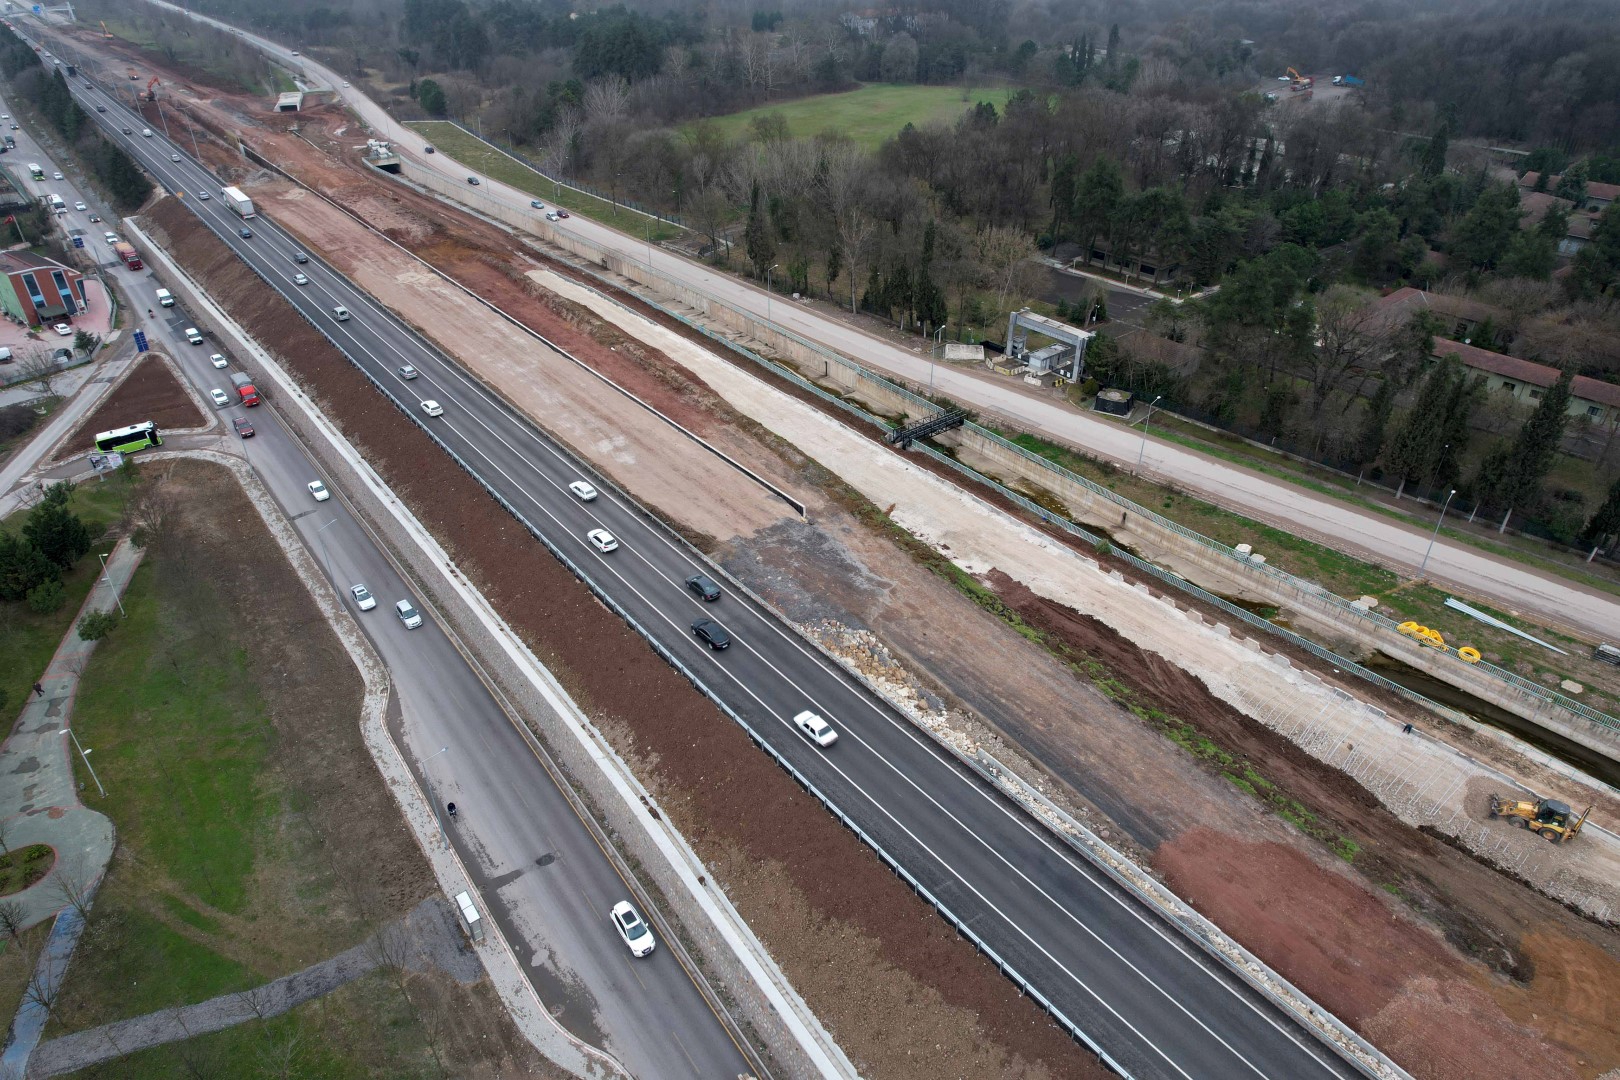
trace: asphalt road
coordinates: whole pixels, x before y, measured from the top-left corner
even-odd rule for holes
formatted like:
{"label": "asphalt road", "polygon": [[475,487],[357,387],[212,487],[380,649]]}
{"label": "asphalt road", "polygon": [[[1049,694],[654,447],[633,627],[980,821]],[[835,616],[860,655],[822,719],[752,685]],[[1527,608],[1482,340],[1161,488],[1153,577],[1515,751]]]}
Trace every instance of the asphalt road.
{"label": "asphalt road", "polygon": [[[189,203],[246,259],[328,332],[409,411],[429,397],[444,405],[444,416],[422,420],[725,703],[884,849],[1130,1073],[1140,1077],[1273,1077],[1283,1080],[1355,1075],[1352,1070],[1105,880],[937,750],[904,720],[752,604],[733,594],[707,606],[682,585],[702,565],[637,508],[610,492],[587,504],[567,491],[580,472],[562,451],[388,314],[323,266],[298,267],[290,260],[295,244],[261,218],[248,241],[233,234],[237,223],[216,199]],[[425,696],[419,754],[455,742],[430,768],[436,790],[483,792],[465,802],[479,827],[499,817],[496,838],[534,816],[502,769],[513,748],[498,743],[486,775],[470,790],[468,764],[445,775],[439,762],[485,754],[469,737],[463,698],[406,681],[401,687]],[[410,671],[437,674],[450,659],[416,654],[432,646],[435,630],[407,633],[393,625],[373,632],[392,668],[410,681]],[[186,192],[208,183],[190,160],[175,166],[162,139],[123,140],[167,185]],[[363,618],[373,629],[401,586],[382,565],[336,566],[340,584],[359,573],[371,574],[383,605]],[[805,708],[821,713],[842,733],[834,747],[820,748],[799,735],[790,718]],[[725,652],[709,651],[688,630],[700,615],[722,620],[737,641]],[[347,520],[334,501],[299,515],[307,536],[328,519]],[[513,870],[530,866],[552,841],[540,834],[504,863]],[[297,513],[303,477],[289,473],[276,477],[276,489]],[[605,528],[621,540],[619,550],[601,554],[584,537],[591,528]],[[488,806],[490,787],[515,789],[505,802]],[[480,743],[494,737],[494,715],[478,727]],[[407,383],[396,370],[412,364],[422,376]],[[305,289],[291,283],[300,268],[315,280]],[[329,314],[338,303],[354,316],[338,323]],[[338,548],[356,550],[360,537],[346,535]],[[530,868],[518,880],[548,879]]]}
{"label": "asphalt road", "polygon": [[[188,345],[180,332],[194,322],[181,307],[157,308],[151,274],[125,270],[93,227],[98,254],[138,303],[153,306],[157,317],[144,323],[154,347],[171,354],[205,399],[210,388],[223,388],[234,402],[220,412],[250,419],[256,434],[240,443],[250,463],[287,514],[382,657],[397,689],[409,755],[438,808],[453,800],[461,811],[446,833],[475,877],[483,908],[494,918],[548,1007],[573,1034],[606,1050],[641,1078],[732,1078],[750,1067],[671,949],[661,947],[648,957],[633,959],[609,920],[609,909],[630,892],[527,741],[431,615],[418,630],[407,630],[392,609],[396,600],[414,597],[398,572],[340,498],[316,503],[306,485],[322,476],[271,409],[238,407],[227,374],[209,361],[214,345]],[[244,241],[233,231],[243,224],[217,199],[219,185],[189,158],[168,160],[176,151],[159,137],[141,138],[142,122],[98,91],[86,90],[79,79],[73,87],[90,112],[103,103],[111,132],[165,187],[191,195],[212,185],[214,198],[189,204],[232,244],[252,246],[252,259],[310,307],[332,299],[325,289],[336,276],[315,261],[300,267],[291,261],[292,241],[253,220],[254,239]],[[361,613],[347,591],[355,583],[366,583],[377,599],[377,608]],[[289,283],[293,272],[306,272],[313,284],[301,291]],[[54,167],[35,149],[27,159]]]}

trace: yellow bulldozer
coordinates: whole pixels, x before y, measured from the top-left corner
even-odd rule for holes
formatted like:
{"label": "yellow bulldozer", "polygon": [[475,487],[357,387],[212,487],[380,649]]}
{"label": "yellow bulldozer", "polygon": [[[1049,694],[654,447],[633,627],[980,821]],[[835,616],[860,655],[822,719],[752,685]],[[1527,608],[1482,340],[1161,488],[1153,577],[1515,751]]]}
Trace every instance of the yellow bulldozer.
{"label": "yellow bulldozer", "polygon": [[1503,799],[1493,793],[1490,797],[1490,817],[1510,819],[1518,827],[1537,832],[1552,843],[1559,844],[1575,837],[1582,829],[1591,811],[1591,806],[1571,824],[1572,811],[1570,806],[1558,800],[1542,799],[1533,802]]}

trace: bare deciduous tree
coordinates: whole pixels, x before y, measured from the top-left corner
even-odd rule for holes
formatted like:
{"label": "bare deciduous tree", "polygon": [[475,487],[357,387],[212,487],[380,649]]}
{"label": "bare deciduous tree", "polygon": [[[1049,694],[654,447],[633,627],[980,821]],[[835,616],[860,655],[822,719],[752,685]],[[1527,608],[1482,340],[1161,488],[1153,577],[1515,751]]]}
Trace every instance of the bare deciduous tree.
{"label": "bare deciduous tree", "polygon": [[1038,252],[1033,239],[1024,230],[1010,227],[996,226],[981,230],[975,238],[975,247],[981,263],[997,289],[997,311],[1006,311],[1008,294],[1014,294],[1019,283],[1020,268]]}

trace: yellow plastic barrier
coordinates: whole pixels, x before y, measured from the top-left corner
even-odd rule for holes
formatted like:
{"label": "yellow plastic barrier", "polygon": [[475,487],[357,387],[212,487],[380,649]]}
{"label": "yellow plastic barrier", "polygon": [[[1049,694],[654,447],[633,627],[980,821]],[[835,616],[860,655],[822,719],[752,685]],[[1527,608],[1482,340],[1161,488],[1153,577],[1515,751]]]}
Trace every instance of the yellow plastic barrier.
{"label": "yellow plastic barrier", "polygon": [[1470,646],[1466,646],[1457,650],[1458,657],[1464,661],[1470,663],[1478,663],[1482,658],[1481,653],[1476,649]]}

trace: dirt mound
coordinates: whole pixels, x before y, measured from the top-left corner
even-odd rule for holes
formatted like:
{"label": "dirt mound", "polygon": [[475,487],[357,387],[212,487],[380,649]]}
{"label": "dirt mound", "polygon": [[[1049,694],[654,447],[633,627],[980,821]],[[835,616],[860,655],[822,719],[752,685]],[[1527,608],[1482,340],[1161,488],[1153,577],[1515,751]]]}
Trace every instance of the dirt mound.
{"label": "dirt mound", "polygon": [[160,431],[203,427],[209,422],[178,382],[167,364],[156,354],[146,354],[95,411],[90,414],[57,450],[58,457],[66,457],[91,451],[96,433],[149,420],[154,422]]}

